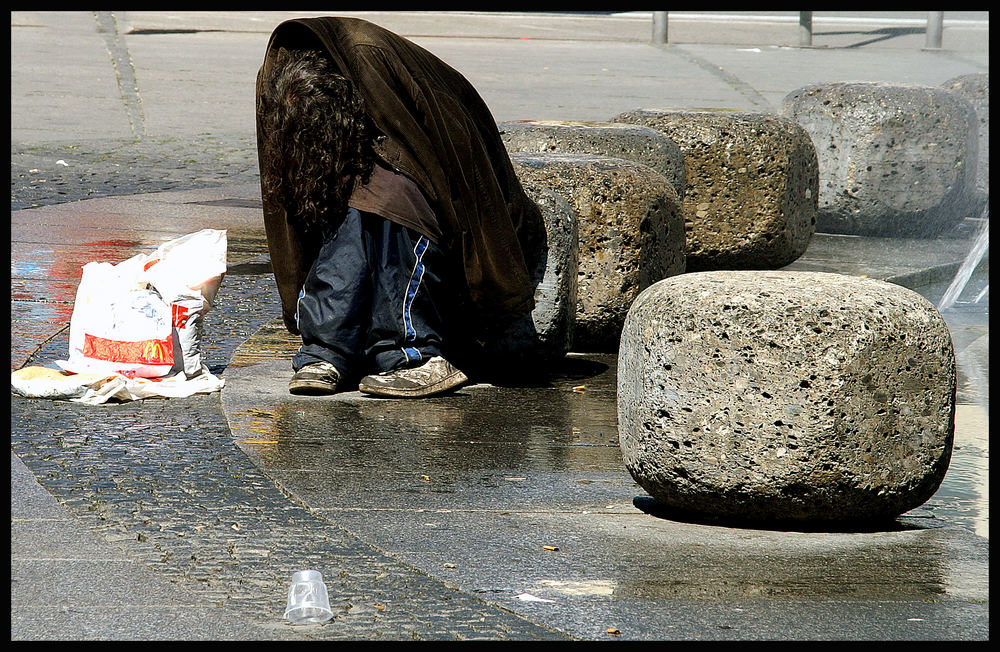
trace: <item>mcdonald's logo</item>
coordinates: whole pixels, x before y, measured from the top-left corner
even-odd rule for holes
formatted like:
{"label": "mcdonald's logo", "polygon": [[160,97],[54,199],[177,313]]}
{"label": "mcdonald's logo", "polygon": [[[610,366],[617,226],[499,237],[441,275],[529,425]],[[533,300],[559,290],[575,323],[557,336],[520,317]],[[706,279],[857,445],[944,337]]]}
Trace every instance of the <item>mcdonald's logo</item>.
{"label": "mcdonald's logo", "polygon": [[173,335],[161,340],[121,341],[98,337],[88,333],[84,338],[83,355],[94,359],[125,364],[141,364],[162,365],[173,364]]}
{"label": "mcdonald's logo", "polygon": [[173,359],[172,352],[168,353],[164,345],[163,341],[151,340],[146,340],[144,344],[140,358],[145,362],[152,364],[158,364],[167,362],[172,363]]}

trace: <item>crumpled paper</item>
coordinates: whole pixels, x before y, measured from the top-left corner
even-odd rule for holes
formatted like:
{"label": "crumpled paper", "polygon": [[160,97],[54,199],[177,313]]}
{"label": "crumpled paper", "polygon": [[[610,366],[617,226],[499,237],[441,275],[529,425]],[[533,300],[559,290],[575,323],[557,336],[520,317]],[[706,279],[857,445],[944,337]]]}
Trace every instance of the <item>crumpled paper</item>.
{"label": "crumpled paper", "polygon": [[71,373],[42,366],[30,366],[11,372],[11,392],[30,398],[41,398],[72,401],[92,405],[103,404],[113,400],[122,402],[154,397],[169,398],[185,397],[201,393],[210,393],[221,390],[224,385],[224,380],[215,376],[203,365],[200,373],[190,378],[182,371],[172,376],[157,378],[130,378],[120,374],[84,373]]}

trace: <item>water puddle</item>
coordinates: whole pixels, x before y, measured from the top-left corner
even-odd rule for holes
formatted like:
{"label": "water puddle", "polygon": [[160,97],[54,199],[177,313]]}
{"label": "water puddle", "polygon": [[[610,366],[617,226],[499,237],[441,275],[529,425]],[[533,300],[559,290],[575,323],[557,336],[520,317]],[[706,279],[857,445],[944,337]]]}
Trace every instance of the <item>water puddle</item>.
{"label": "water puddle", "polygon": [[951,333],[956,356],[957,384],[954,447],[948,471],[938,491],[923,507],[948,522],[960,525],[985,538],[989,536],[989,293],[988,237],[989,229],[987,208],[976,235],[970,242],[969,252],[952,280],[916,289],[919,293],[939,307]]}

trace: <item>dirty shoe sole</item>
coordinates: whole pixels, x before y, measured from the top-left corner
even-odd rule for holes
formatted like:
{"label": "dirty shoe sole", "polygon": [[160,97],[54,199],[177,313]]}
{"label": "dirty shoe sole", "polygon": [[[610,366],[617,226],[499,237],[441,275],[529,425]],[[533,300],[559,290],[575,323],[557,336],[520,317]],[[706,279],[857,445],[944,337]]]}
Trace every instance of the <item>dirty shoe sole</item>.
{"label": "dirty shoe sole", "polygon": [[369,376],[362,379],[359,384],[358,388],[361,392],[378,396],[400,398],[423,398],[443,393],[457,388],[468,382],[468,378],[462,371],[456,370],[454,372],[432,383],[426,385],[414,383],[399,378],[387,380],[377,376]]}
{"label": "dirty shoe sole", "polygon": [[337,385],[328,382],[315,380],[297,380],[293,379],[289,384],[288,390],[291,394],[298,395],[326,395],[336,393],[337,389]]}
{"label": "dirty shoe sole", "polygon": [[289,382],[288,389],[291,394],[298,395],[326,395],[338,392],[341,379],[340,374],[333,366],[327,363],[314,363],[305,366],[295,373]]}

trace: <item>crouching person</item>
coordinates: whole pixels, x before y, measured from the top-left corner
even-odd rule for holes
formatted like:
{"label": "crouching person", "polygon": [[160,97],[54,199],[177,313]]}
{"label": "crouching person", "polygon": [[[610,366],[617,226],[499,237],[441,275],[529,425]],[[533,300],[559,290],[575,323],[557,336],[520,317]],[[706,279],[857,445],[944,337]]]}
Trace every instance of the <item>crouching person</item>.
{"label": "crouching person", "polygon": [[533,308],[533,288],[525,252],[539,250],[533,239],[544,238],[541,215],[519,184],[494,120],[478,93],[460,73],[414,43],[362,19],[325,17],[286,21],[273,31],[257,81],[257,134],[265,228],[285,325],[303,341],[292,361],[291,393],[321,395],[356,388],[368,394],[393,397],[427,397],[455,389],[491,366],[482,354],[484,341]]}

